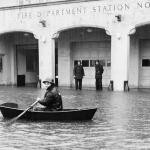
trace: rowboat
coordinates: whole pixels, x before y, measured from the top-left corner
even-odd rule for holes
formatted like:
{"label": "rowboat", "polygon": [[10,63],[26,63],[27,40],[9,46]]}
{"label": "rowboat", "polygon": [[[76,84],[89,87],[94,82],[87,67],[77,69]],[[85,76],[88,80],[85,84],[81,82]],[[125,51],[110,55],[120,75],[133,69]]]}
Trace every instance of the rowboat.
{"label": "rowboat", "polygon": [[[64,109],[60,111],[38,111],[30,110],[28,111],[23,115],[18,119],[22,119],[34,121],[78,121],[91,120],[93,117],[97,109],[98,108],[86,108],[82,109]],[[20,109],[18,108],[18,104],[14,103],[5,103],[0,105],[0,110],[4,118],[9,119],[13,118],[17,116],[23,112],[24,110],[25,109]]]}

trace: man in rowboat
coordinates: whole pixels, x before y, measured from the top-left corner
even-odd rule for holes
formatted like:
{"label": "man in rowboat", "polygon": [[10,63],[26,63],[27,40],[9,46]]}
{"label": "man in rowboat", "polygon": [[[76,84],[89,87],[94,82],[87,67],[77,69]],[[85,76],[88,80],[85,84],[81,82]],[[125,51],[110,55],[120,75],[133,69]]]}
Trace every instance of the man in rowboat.
{"label": "man in rowboat", "polygon": [[39,99],[39,103],[44,106],[45,106],[44,109],[45,110],[62,110],[63,108],[62,102],[62,98],[59,92],[57,87],[55,85],[54,80],[50,78],[46,78],[43,82],[46,88],[46,92],[43,99],[37,98],[38,101]]}

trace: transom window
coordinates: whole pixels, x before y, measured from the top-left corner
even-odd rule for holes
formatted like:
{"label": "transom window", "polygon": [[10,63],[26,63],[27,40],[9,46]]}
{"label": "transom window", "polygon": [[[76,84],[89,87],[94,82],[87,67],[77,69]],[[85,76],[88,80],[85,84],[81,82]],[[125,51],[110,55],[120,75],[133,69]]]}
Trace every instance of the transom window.
{"label": "transom window", "polygon": [[[96,60],[99,60],[97,59],[93,60],[74,60],[74,66],[77,65],[78,61],[80,61],[83,67],[95,67]],[[111,60],[110,59],[106,60],[104,59],[100,59],[99,61],[101,65],[103,65],[105,68],[106,66],[109,67],[111,66]]]}

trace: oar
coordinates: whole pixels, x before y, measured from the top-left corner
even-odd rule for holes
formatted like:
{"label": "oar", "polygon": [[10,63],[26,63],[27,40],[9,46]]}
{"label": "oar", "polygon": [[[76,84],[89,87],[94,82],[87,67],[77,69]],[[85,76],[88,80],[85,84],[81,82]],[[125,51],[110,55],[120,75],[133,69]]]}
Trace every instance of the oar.
{"label": "oar", "polygon": [[22,116],[35,105],[39,102],[39,100],[38,98],[35,102],[26,109],[20,114],[12,119],[8,122],[7,123],[6,125],[8,126],[12,124],[13,123]]}

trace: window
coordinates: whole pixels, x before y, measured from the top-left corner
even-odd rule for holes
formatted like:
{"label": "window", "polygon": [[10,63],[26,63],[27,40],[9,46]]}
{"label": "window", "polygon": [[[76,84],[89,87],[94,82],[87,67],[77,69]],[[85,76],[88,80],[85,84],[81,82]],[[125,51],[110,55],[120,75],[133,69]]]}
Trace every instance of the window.
{"label": "window", "polygon": [[89,60],[82,60],[82,66],[85,67],[89,67]]}
{"label": "window", "polygon": [[[99,63],[105,67],[105,66],[110,67],[111,65],[111,60],[107,60],[103,59],[100,60],[96,59],[94,60],[82,60],[82,63],[81,63],[83,67],[95,67],[95,64],[97,60],[99,61]],[[78,61],[81,61],[79,60],[74,60],[74,66],[77,65]]]}
{"label": "window", "polygon": [[142,67],[150,67],[150,59],[142,59]]}
{"label": "window", "polygon": [[32,56],[33,55],[27,55],[26,58],[26,71],[29,72],[33,72],[34,70],[34,61],[32,60],[34,60]]}
{"label": "window", "polygon": [[111,65],[111,61],[109,60],[107,60],[107,67],[110,67]]}
{"label": "window", "polygon": [[96,60],[90,60],[90,67],[94,67],[95,65]]}
{"label": "window", "polygon": [[33,54],[27,54],[26,57],[26,71],[29,72],[36,72],[37,66],[37,56]]}

